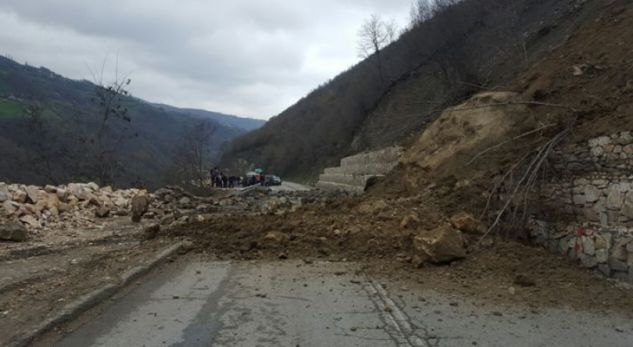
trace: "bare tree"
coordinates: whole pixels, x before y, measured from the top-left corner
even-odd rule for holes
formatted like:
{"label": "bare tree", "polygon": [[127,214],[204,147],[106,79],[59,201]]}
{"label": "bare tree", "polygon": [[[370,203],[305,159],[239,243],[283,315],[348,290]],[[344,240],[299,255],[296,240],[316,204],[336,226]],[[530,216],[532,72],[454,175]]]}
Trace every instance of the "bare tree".
{"label": "bare tree", "polygon": [[359,38],[359,56],[364,59],[367,58],[374,58],[381,82],[384,85],[384,76],[382,56],[382,50],[396,39],[397,26],[394,21],[384,21],[378,14],[373,14],[362,26],[358,34]]}
{"label": "bare tree", "polygon": [[117,76],[114,82],[107,85],[99,82],[95,89],[95,96],[91,99],[97,108],[96,116],[97,126],[94,132],[85,134],[81,140],[90,150],[88,151],[89,175],[94,177],[103,185],[113,183],[116,172],[123,169],[119,156],[119,152],[124,142],[134,136],[131,132],[131,119],[128,114],[128,110],[125,104],[125,99],[130,95],[126,88],[132,83],[129,78],[121,79]]}

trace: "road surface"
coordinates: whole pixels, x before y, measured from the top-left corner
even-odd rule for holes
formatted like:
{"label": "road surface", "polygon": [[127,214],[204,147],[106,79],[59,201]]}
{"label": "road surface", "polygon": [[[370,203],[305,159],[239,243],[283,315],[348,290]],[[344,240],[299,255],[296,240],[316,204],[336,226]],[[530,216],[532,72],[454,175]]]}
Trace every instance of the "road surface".
{"label": "road surface", "polygon": [[171,264],[147,278],[138,286],[105,308],[103,312],[64,336],[52,338],[39,345],[70,346],[470,346],[633,346],[633,323],[613,316],[608,317],[556,309],[534,311],[527,308],[498,307],[461,300],[457,303],[440,293],[417,290],[414,284],[398,283],[381,284],[379,279],[368,278],[355,264],[322,262],[307,264],[298,261],[272,262],[217,262],[198,260],[192,262]]}
{"label": "road surface", "polygon": [[[308,191],[312,189],[312,187],[292,182],[287,181],[283,181],[281,185],[277,186],[268,186],[273,191],[284,191],[288,192],[293,191]],[[263,187],[259,185],[254,185],[242,188],[235,188],[238,194],[255,189]]]}
{"label": "road surface", "polygon": [[311,187],[292,182],[284,181],[283,180],[282,185],[278,186],[273,186],[270,188],[274,191],[305,191],[313,189]]}

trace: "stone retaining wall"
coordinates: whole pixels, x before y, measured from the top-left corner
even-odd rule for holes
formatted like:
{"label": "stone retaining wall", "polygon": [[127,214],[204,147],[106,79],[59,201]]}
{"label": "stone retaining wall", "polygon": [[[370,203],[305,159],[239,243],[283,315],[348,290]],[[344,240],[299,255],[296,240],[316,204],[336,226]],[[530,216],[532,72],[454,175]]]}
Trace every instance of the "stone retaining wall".
{"label": "stone retaining wall", "polygon": [[553,169],[552,176],[541,189],[542,210],[533,221],[531,227],[531,236],[535,242],[544,246],[552,251],[578,260],[584,267],[598,270],[605,275],[633,282],[633,137],[630,131],[592,139],[585,143],[569,145],[552,154]]}
{"label": "stone retaining wall", "polygon": [[402,147],[390,147],[378,151],[368,152],[344,158],[340,162],[340,166],[336,167],[326,168],[320,176],[317,185],[318,188],[326,189],[343,190],[352,192],[361,193],[365,190],[367,183],[371,178],[383,176],[392,170],[398,163],[399,159],[403,152]]}

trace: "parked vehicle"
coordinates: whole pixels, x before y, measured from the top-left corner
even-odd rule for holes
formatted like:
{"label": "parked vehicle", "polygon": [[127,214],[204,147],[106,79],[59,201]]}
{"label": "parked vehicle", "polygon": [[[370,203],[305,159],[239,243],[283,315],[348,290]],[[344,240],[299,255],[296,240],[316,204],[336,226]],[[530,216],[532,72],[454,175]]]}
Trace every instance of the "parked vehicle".
{"label": "parked vehicle", "polygon": [[275,175],[266,175],[264,178],[264,185],[267,186],[278,186],[282,184],[282,181],[280,177]]}

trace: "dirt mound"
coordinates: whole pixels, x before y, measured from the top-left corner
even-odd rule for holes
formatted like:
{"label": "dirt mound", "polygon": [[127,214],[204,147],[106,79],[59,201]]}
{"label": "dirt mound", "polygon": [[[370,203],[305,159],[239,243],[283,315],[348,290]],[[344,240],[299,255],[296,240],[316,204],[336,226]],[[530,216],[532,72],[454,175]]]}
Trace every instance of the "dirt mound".
{"label": "dirt mound", "polygon": [[591,3],[595,8],[595,20],[586,21],[559,46],[549,48],[548,53],[538,60],[534,60],[516,80],[505,86],[494,86],[496,90],[507,90],[512,92],[487,92],[476,96],[462,104],[448,109],[426,130],[407,152],[401,164],[391,175],[372,187],[369,193],[369,197],[405,196],[416,194],[423,188],[429,188],[430,194],[444,212],[448,214],[465,210],[480,215],[486,203],[488,193],[498,180],[523,156],[532,155],[537,148],[567,127],[571,130],[562,143],[581,143],[598,136],[615,133],[625,129],[633,129],[633,67],[629,42],[633,41],[633,4],[629,1],[611,1],[599,4]]}
{"label": "dirt mound", "polygon": [[413,213],[426,215],[425,221],[420,221],[416,228],[432,228],[442,220],[438,214],[434,220],[432,210],[421,207],[413,209],[396,207],[397,201],[373,201],[369,206],[354,198],[331,201],[326,206],[319,204],[309,204],[281,216],[275,214],[255,215],[231,214],[218,214],[208,221],[174,228],[166,232],[170,236],[181,236],[194,238],[196,246],[201,250],[209,251],[222,257],[242,259],[276,258],[329,257],[356,259],[364,259],[368,257],[392,257],[400,253],[404,256],[410,255],[414,230],[401,226],[401,221]]}
{"label": "dirt mound", "polygon": [[433,123],[425,130],[419,139],[406,153],[402,161],[405,166],[414,165],[424,170],[430,177],[447,176],[466,163],[479,153],[492,146],[529,129],[534,129],[538,122],[534,114],[516,92],[487,92],[475,96],[461,105],[449,108]]}

